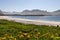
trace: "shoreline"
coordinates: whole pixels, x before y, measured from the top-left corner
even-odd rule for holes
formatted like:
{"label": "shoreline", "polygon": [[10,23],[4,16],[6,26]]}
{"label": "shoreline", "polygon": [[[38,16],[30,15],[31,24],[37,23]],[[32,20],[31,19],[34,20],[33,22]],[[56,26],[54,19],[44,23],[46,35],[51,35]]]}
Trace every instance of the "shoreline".
{"label": "shoreline", "polygon": [[44,25],[55,26],[59,25],[60,27],[60,22],[50,21],[38,20],[33,20],[25,19],[17,18],[13,18],[6,16],[0,16],[0,19],[4,19],[10,21],[19,22],[20,23],[31,24],[40,25]]}

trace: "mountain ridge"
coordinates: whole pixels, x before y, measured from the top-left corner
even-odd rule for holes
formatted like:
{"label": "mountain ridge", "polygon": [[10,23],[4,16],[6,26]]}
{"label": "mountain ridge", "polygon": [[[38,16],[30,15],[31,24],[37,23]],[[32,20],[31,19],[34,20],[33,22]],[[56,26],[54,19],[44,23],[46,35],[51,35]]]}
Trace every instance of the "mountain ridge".
{"label": "mountain ridge", "polygon": [[58,10],[51,12],[46,11],[37,9],[32,9],[34,10],[24,10],[21,12],[4,12],[0,10],[0,15],[7,15],[7,16],[11,15],[15,16],[26,15],[31,15],[35,16],[33,15],[40,16],[60,16],[60,10]]}

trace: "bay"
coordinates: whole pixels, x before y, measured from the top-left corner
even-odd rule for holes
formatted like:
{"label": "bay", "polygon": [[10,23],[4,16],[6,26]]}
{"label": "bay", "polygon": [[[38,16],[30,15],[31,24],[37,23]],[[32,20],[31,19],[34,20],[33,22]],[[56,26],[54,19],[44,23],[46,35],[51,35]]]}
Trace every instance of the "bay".
{"label": "bay", "polygon": [[51,21],[55,21],[60,22],[60,16],[11,16],[9,17],[16,18],[20,18],[25,19],[36,20],[40,20]]}

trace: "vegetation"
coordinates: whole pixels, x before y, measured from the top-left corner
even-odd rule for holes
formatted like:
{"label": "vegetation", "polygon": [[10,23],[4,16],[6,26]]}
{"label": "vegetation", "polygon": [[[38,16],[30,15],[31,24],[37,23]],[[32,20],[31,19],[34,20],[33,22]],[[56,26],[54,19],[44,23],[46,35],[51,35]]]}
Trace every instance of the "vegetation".
{"label": "vegetation", "polygon": [[4,20],[0,20],[0,40],[60,40],[60,27],[58,26],[52,26],[40,25],[28,24],[24,24],[10,21]]}

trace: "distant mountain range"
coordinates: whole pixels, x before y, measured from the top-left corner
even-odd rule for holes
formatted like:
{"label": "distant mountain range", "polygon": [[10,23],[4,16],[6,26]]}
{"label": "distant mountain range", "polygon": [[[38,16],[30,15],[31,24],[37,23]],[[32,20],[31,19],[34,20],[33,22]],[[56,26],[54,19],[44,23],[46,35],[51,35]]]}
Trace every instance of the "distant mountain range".
{"label": "distant mountain range", "polygon": [[0,10],[0,16],[3,16],[1,15],[6,16],[21,16],[19,15],[23,16],[25,15],[26,16],[60,16],[60,10],[52,11],[54,12],[49,12],[42,10],[35,9],[33,10],[25,10],[21,12],[5,12]]}

